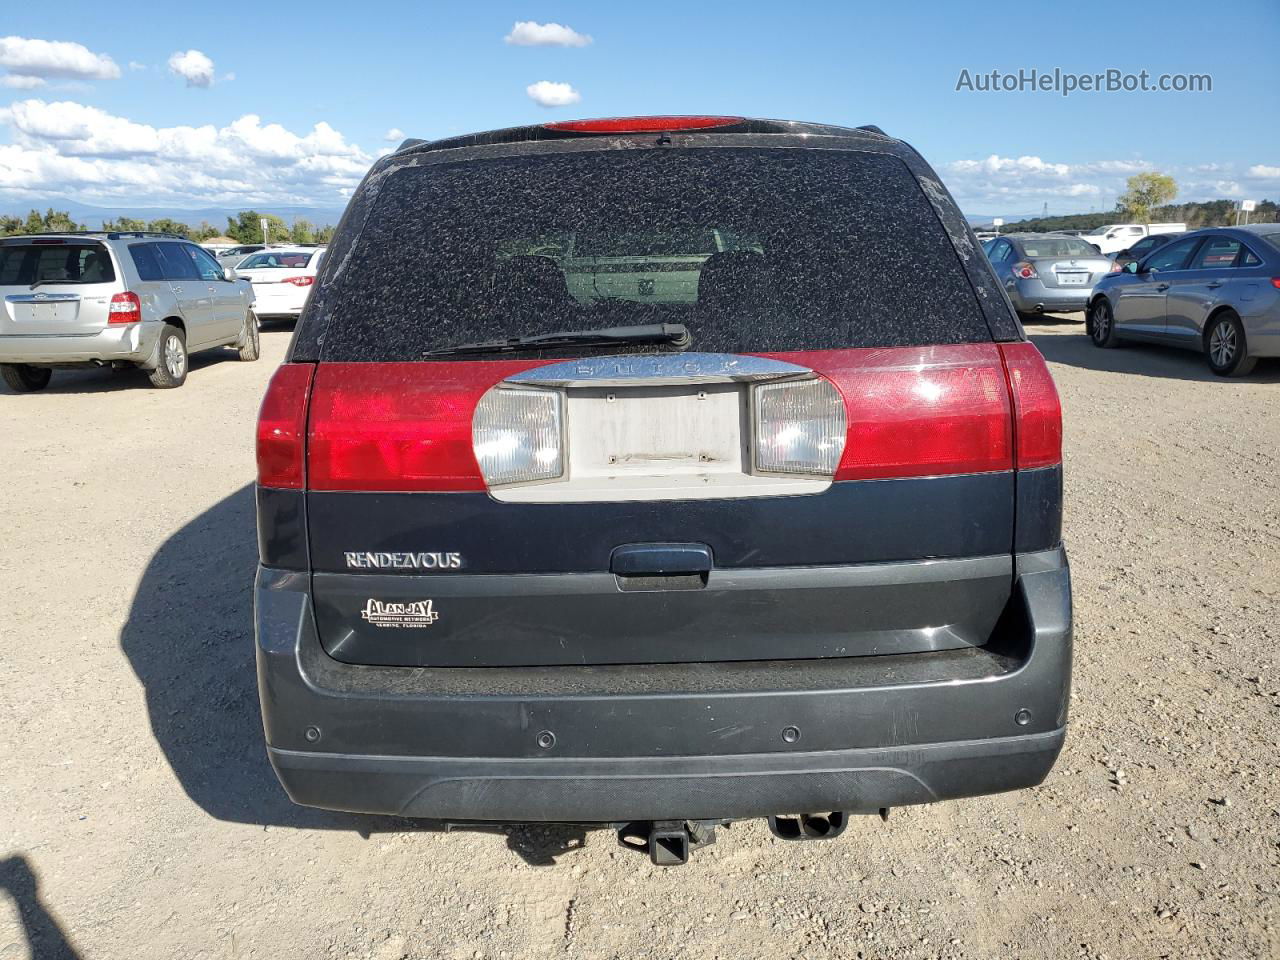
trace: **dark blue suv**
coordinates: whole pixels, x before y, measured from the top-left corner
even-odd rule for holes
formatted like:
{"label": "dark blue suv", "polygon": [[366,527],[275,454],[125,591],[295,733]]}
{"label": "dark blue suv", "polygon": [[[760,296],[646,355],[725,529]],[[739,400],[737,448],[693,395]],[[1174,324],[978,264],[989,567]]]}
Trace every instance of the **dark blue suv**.
{"label": "dark blue suv", "polygon": [[834,836],[850,814],[1033,786],[1047,775],[1064,741],[1071,663],[1071,585],[1061,539],[1061,412],[1053,383],[947,191],[915,151],[878,130],[724,117],[644,117],[549,124],[406,145],[376,164],[349,204],[288,353],[265,397],[258,431],[260,564],[256,592],[258,670],[268,753],[286,791],[302,805],[466,823],[545,821],[613,824],[662,862],[678,862],[724,821],[767,815],[780,837]]}

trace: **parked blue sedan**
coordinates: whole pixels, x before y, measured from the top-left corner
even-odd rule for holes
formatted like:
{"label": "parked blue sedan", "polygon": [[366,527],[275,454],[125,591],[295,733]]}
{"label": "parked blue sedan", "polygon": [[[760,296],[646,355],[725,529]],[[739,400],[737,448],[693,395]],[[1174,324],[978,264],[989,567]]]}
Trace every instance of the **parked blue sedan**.
{"label": "parked blue sedan", "polygon": [[1280,356],[1280,224],[1263,224],[1240,227],[1203,229],[1151,252],[1147,257],[1103,278],[1093,291],[1088,307],[1087,332],[1097,347],[1113,347],[1126,340],[1168,344],[1203,352],[1212,371],[1220,376],[1243,376],[1252,371],[1258,358]]}

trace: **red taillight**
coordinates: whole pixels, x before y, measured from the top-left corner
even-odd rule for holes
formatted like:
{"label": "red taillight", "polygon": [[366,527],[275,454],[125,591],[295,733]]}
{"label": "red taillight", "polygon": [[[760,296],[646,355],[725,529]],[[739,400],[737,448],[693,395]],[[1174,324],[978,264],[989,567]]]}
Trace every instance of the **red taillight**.
{"label": "red taillight", "polygon": [[305,276],[301,276],[285,278],[284,282],[300,287],[310,286],[314,283],[315,277],[309,275]]}
{"label": "red taillight", "polygon": [[847,440],[834,479],[839,481],[1002,471],[1012,469],[1012,416],[1004,370],[996,345],[958,345],[777,354],[778,358],[808,366],[832,382],[844,398],[847,414]]}
{"label": "red taillight", "polygon": [[619,134],[695,130],[730,126],[743,122],[743,118],[726,116],[643,116],[555,122],[544,124],[546,129],[587,133],[615,133]]}
{"label": "red taillight", "polygon": [[1056,387],[1042,355],[1032,342],[1001,343],[1000,350],[1004,360],[1015,410],[1016,466],[1020,469],[1050,466],[1062,463],[1062,421],[1061,406]]}
{"label": "red taillight", "polygon": [[114,294],[109,304],[108,325],[120,325],[141,322],[141,308],[140,299],[136,293],[128,292]]}
{"label": "red taillight", "polygon": [[1034,279],[1039,277],[1033,264],[1027,261],[1023,261],[1015,264],[1012,268],[1012,272],[1016,277],[1024,279]]}
{"label": "red taillight", "polygon": [[1271,278],[1271,282],[1275,288],[1280,289],[1280,277],[1274,277],[1276,278]]}
{"label": "red taillight", "polygon": [[258,484],[268,487],[300,489],[304,486],[304,450],[308,395],[315,369],[314,365],[286,363],[280,366],[272,377],[261,406],[257,427],[257,450]]}
{"label": "red taillight", "polygon": [[474,453],[472,423],[478,402],[490,387],[517,372],[540,364],[536,361],[446,361],[425,363],[353,363],[321,364],[316,375],[311,404],[308,468],[310,490],[417,491],[482,491],[487,489]]}

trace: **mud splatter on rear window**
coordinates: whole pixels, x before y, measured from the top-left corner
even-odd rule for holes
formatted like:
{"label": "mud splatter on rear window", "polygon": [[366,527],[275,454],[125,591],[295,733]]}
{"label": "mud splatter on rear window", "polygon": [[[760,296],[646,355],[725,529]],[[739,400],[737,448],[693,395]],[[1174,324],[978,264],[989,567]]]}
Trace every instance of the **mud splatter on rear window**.
{"label": "mud splatter on rear window", "polygon": [[456,343],[635,324],[684,323],[690,330],[695,351],[745,352],[986,341],[992,336],[951,241],[915,177],[896,157],[850,151],[735,147],[551,153],[406,167],[382,178],[377,198],[346,266],[324,295],[329,314],[323,360],[403,361]]}

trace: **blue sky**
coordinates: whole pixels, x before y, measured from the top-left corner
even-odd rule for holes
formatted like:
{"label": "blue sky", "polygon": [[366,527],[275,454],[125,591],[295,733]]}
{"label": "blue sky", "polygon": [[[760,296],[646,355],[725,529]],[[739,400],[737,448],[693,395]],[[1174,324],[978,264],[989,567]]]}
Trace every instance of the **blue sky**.
{"label": "blue sky", "polygon": [[[1274,118],[1280,75],[1280,2],[1263,0],[1212,7],[1204,2],[1004,4],[766,3],[451,3],[312,0],[294,5],[131,3],[6,4],[0,26],[0,125],[0,211],[65,198],[94,204],[199,207],[260,203],[339,205],[394,130],[427,138],[503,126],[580,116],[710,112],[881,126],[913,143],[938,170],[968,213],[1109,210],[1126,175],[1145,168],[1173,173],[1184,199],[1280,197],[1280,138]],[[1104,71],[1211,74],[1213,89],[1208,93],[955,92],[959,75],[1056,69],[1082,74]],[[591,40],[575,47],[506,43],[517,21],[562,24]],[[569,85],[576,103],[540,107],[527,90],[541,81]],[[36,40],[82,45],[85,53],[31,44]]]}

